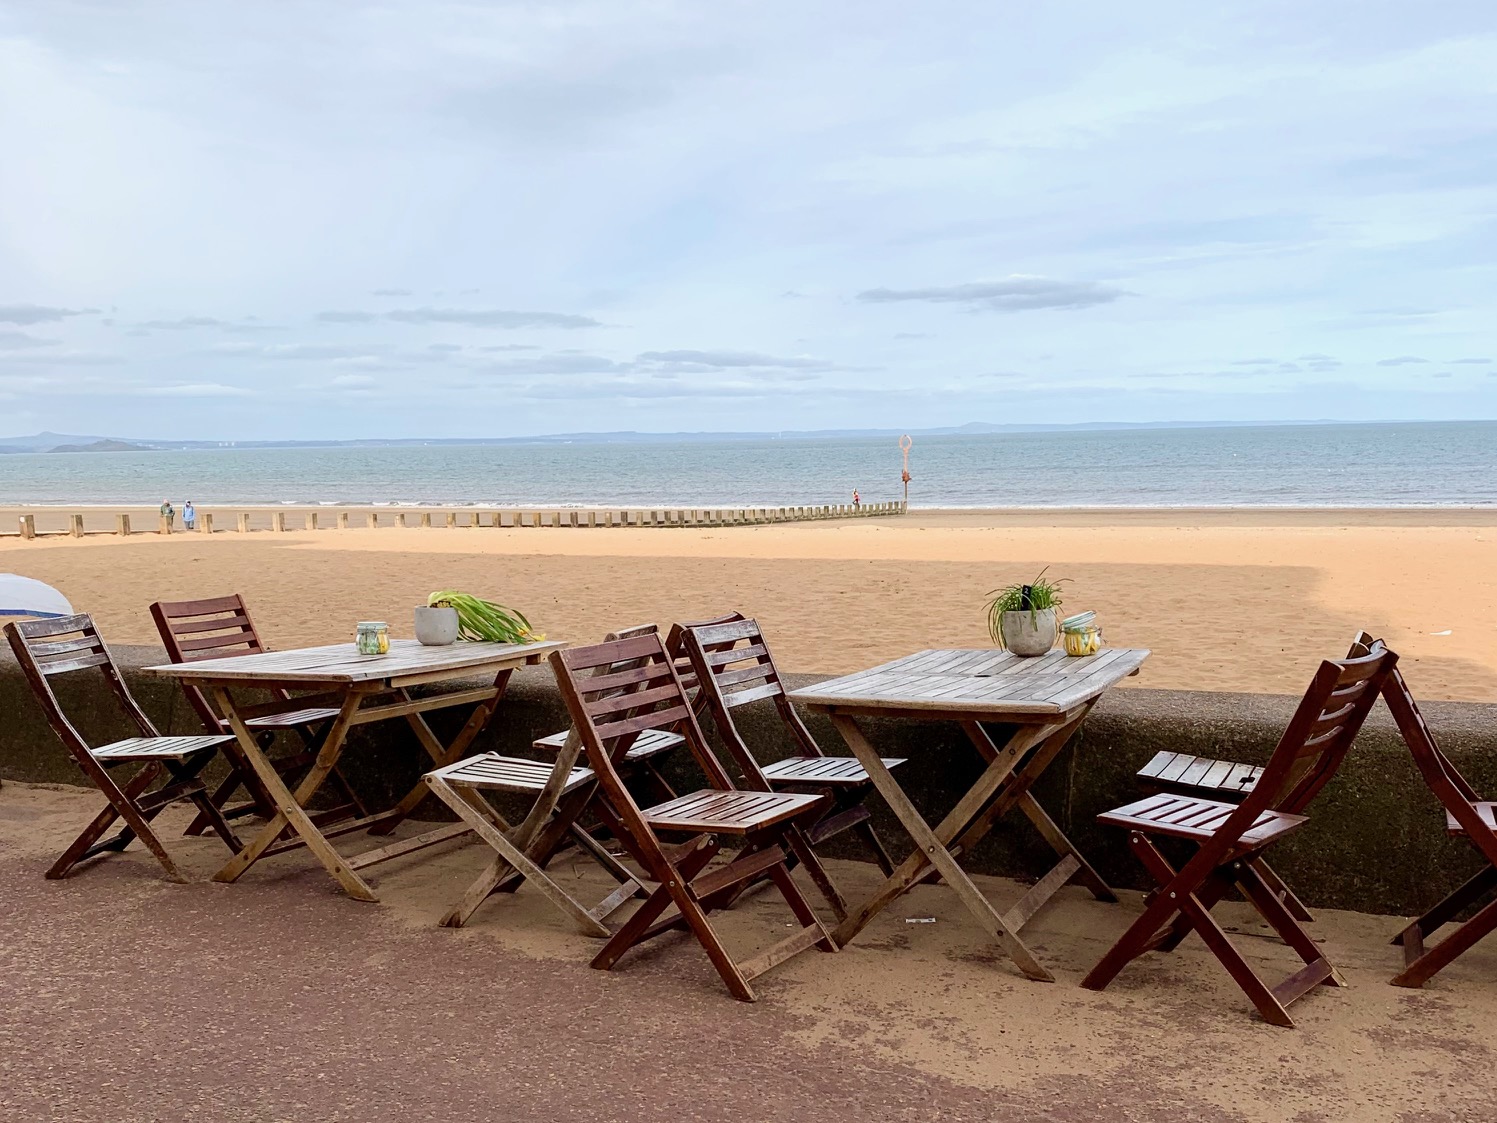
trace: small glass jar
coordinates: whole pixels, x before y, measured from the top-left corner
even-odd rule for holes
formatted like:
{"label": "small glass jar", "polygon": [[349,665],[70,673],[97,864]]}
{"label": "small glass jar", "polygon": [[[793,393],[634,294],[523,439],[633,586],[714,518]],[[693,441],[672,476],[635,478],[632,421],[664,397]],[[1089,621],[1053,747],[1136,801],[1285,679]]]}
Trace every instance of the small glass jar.
{"label": "small glass jar", "polygon": [[365,621],[358,623],[356,633],[356,647],[360,655],[380,655],[387,654],[389,650],[388,624],[384,622]]}
{"label": "small glass jar", "polygon": [[1069,657],[1083,657],[1093,655],[1098,651],[1101,645],[1101,631],[1096,626],[1088,624],[1081,627],[1063,630],[1062,635],[1065,651]]}

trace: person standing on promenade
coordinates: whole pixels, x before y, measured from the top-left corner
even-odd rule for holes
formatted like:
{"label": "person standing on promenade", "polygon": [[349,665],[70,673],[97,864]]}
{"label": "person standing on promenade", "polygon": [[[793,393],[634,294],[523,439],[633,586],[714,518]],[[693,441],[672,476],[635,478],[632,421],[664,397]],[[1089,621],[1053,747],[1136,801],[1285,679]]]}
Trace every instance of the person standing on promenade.
{"label": "person standing on promenade", "polygon": [[169,499],[162,502],[159,509],[160,515],[165,522],[168,533],[174,528],[175,510]]}
{"label": "person standing on promenade", "polygon": [[195,525],[196,513],[192,501],[185,501],[182,512],[184,524],[184,528],[188,531],[195,531]]}

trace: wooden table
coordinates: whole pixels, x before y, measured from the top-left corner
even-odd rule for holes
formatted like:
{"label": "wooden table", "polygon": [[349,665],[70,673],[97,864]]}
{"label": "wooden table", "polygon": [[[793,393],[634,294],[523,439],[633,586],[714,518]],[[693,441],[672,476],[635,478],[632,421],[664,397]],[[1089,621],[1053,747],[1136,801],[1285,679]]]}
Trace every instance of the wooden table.
{"label": "wooden table", "polygon": [[[1115,895],[1029,792],[1107,688],[1137,671],[1150,652],[1137,649],[1104,649],[1090,657],[1070,658],[1058,650],[1037,658],[1022,658],[1000,650],[928,650],[867,670],[792,692],[791,699],[829,717],[915,843],[916,849],[867,901],[853,909],[833,935],[844,946],[879,912],[921,881],[938,873],[1027,977],[1054,981],[1019,938],[1021,928],[1064,884],[1078,879],[1100,900],[1116,901]],[[919,813],[856,721],[871,716],[958,722],[988,766],[945,818],[934,828]],[[1061,858],[1011,909],[1000,914],[958,865],[1003,815],[1017,807]],[[982,723],[1001,723],[1018,727],[1000,748],[989,735]]]}
{"label": "wooden table", "polygon": [[[444,647],[425,647],[412,640],[395,639],[386,655],[360,656],[352,643],[150,667],[148,673],[180,680],[207,690],[235,733],[243,754],[275,801],[279,813],[215,877],[215,881],[234,882],[257,860],[306,845],[352,898],[373,902],[379,897],[356,871],[468,832],[467,824],[452,824],[354,856],[341,856],[329,839],[365,828],[373,834],[387,834],[413,811],[427,791],[421,783],[390,809],[321,830],[306,806],[337,764],[353,726],[403,717],[438,768],[460,759],[491,719],[515,667],[535,663],[564,644],[544,641],[520,645],[462,642]],[[246,724],[249,719],[303,709],[311,706],[337,707],[339,712],[317,747],[316,762],[293,793],[282,780]],[[452,742],[444,747],[423,718],[423,713],[470,704],[475,708]],[[492,684],[414,698],[409,687],[493,674]],[[286,700],[250,705],[231,697],[234,687],[305,692]],[[288,823],[295,837],[281,839]]]}

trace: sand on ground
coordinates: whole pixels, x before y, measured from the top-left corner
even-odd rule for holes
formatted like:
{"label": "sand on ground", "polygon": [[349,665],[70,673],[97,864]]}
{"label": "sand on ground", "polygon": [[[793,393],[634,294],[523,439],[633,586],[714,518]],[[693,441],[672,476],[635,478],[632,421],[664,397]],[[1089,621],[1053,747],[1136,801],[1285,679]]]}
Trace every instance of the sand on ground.
{"label": "sand on ground", "polygon": [[[213,837],[180,838],[190,812],[173,806],[157,820],[163,839],[193,883],[170,885],[141,846],[96,860],[60,883],[42,880],[45,868],[103,802],[97,793],[6,784],[0,791],[0,968],[6,996],[0,1026],[0,1118],[61,1120],[524,1119],[548,1120],[980,1121],[1136,1119],[1241,1123],[1490,1120],[1497,1112],[1497,942],[1485,940],[1420,991],[1390,987],[1402,953],[1387,943],[1399,920],[1319,909],[1313,929],[1349,986],[1317,988],[1292,1008],[1297,1029],[1267,1026],[1198,938],[1132,964],[1101,994],[1081,989],[1078,982],[1143,907],[1135,892],[1109,905],[1070,885],[1023,930],[1027,944],[1057,977],[1053,984],[1022,978],[945,886],[923,884],[885,910],[840,954],[805,952],[755,981],[756,1005],[731,1001],[697,945],[673,935],[629,954],[611,974],[586,969],[599,943],[578,934],[533,887],[485,902],[462,931],[435,923],[486,863],[487,848],[459,839],[371,869],[380,905],[351,902],[304,850],[264,860],[232,886],[207,880],[228,854]],[[717,919],[730,950],[744,957],[785,935],[791,916],[774,892],[760,891]],[[1242,903],[1225,902],[1215,912],[1255,971],[1274,982],[1299,964]],[[591,862],[563,854],[551,869],[580,900],[598,900],[615,885]],[[863,899],[879,881],[872,864],[832,861],[828,868],[849,900]],[[1024,884],[981,876],[975,882],[1001,909],[1020,898]],[[349,854],[388,841],[349,834],[337,842]]]}
{"label": "sand on ground", "polygon": [[735,609],[758,617],[787,671],[845,673],[929,647],[987,646],[984,594],[1042,571],[1065,579],[1065,610],[1096,609],[1109,644],[1152,649],[1136,687],[1299,693],[1321,658],[1343,653],[1352,634],[1365,627],[1393,645],[1421,698],[1497,701],[1497,652],[1488,623],[1497,618],[1497,510],[1369,511],[1147,511],[913,512],[905,517],[710,529],[398,528],[238,533],[225,513],[213,535],[0,539],[0,568],[55,584],[119,643],[156,642],[147,607],[156,599],[187,599],[237,591],[246,595],[267,642],[280,647],[351,640],[357,620],[387,619],[395,634],[411,634],[411,608],[437,588],[459,588],[518,607],[549,636],[586,643],[623,624],[699,619]]}

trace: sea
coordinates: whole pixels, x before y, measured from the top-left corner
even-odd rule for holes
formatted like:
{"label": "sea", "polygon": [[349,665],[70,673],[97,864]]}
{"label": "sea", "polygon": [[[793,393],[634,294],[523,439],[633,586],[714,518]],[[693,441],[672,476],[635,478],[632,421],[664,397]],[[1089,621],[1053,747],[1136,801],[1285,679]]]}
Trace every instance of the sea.
{"label": "sea", "polygon": [[[855,489],[867,503],[902,498],[902,455],[894,437],[546,441],[533,443],[194,449],[175,451],[0,454],[0,506],[154,505],[165,498],[214,505],[724,506],[779,506],[849,502]],[[909,459],[911,508],[1173,507],[1339,507],[1484,506],[1497,504],[1497,422],[1284,425],[1031,432],[914,437]]]}

